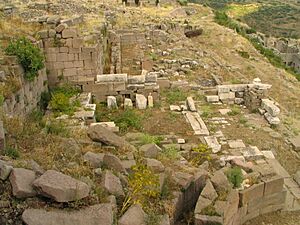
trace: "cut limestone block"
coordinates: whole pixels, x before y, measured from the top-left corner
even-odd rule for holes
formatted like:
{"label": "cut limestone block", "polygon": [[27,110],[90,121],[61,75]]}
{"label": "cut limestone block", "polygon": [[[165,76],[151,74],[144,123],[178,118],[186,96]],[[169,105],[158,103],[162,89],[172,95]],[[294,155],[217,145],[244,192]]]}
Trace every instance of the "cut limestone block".
{"label": "cut limestone block", "polygon": [[207,144],[212,150],[213,153],[216,153],[220,151],[221,150],[221,146],[218,142],[217,138],[213,136],[205,136],[204,138]]}
{"label": "cut limestone block", "polygon": [[206,101],[209,103],[215,103],[219,102],[219,96],[217,95],[209,95],[211,96],[206,96]]}

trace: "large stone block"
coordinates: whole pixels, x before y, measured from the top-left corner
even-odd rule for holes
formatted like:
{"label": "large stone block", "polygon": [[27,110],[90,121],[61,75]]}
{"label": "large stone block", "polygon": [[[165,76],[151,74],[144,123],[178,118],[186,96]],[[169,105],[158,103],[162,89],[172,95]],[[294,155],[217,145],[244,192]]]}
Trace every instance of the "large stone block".
{"label": "large stone block", "polygon": [[263,197],[264,191],[264,182],[260,182],[262,183],[252,185],[252,186],[247,189],[242,190],[239,194],[240,196],[240,206],[243,206],[250,202]]}
{"label": "large stone block", "polygon": [[265,179],[263,180],[265,184],[264,195],[269,195],[280,192],[283,190],[284,178],[280,176],[276,176],[271,178]]}

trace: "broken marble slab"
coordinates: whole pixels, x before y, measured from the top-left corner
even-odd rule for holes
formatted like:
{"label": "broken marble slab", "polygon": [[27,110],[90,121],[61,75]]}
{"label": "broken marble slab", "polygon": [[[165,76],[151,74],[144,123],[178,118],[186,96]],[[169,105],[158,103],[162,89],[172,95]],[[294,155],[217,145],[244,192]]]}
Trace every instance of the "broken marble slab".
{"label": "broken marble slab", "polygon": [[216,153],[220,151],[221,150],[221,146],[218,142],[217,138],[213,136],[205,136],[204,138],[207,144],[212,150],[213,153]]}
{"label": "broken marble slab", "polygon": [[242,150],[242,154],[245,158],[247,160],[257,160],[262,159],[264,158],[264,154],[255,146],[250,146],[246,148],[243,148]]}
{"label": "broken marble slab", "polygon": [[194,131],[195,135],[209,135],[209,132],[204,122],[201,118],[198,112],[192,112],[186,111],[188,112],[183,112],[188,123],[190,123]]}

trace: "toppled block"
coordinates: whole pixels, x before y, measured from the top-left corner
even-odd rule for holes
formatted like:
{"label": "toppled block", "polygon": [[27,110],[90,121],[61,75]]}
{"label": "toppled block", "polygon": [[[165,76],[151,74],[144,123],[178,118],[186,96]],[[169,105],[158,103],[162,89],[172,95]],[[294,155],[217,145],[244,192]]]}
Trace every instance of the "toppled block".
{"label": "toppled block", "polygon": [[280,124],[280,119],[277,117],[273,117],[270,113],[266,112],[264,115],[265,119],[267,120],[269,124],[273,125],[277,125]]}
{"label": "toppled block", "polygon": [[187,97],[187,101],[186,99],[187,103],[188,109],[193,112],[196,112],[197,111],[194,101],[192,97]]}
{"label": "toppled block", "polygon": [[272,117],[275,117],[279,115],[280,114],[280,110],[274,103],[274,102],[268,99],[262,99],[261,107],[267,111]]}

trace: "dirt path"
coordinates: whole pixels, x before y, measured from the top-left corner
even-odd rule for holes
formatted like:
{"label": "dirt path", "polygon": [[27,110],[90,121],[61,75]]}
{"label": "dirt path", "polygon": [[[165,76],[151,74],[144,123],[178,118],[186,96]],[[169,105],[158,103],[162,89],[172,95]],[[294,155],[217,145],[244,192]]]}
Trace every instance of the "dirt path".
{"label": "dirt path", "polygon": [[298,212],[275,212],[277,213],[272,213],[264,215],[247,222],[246,225],[300,225],[300,213]]}

